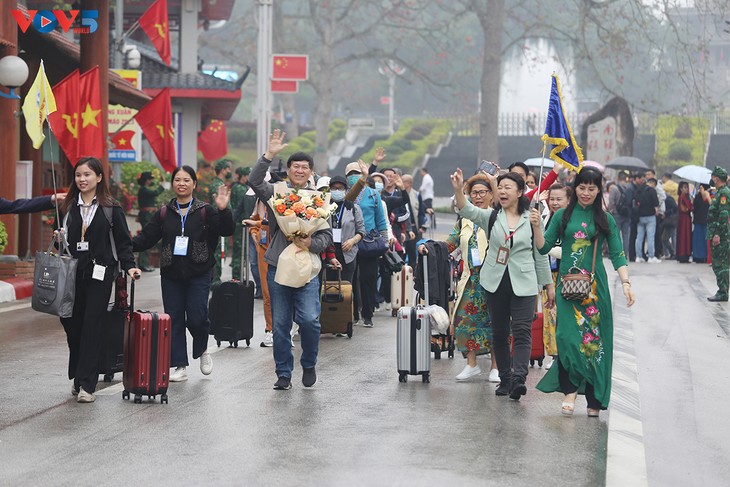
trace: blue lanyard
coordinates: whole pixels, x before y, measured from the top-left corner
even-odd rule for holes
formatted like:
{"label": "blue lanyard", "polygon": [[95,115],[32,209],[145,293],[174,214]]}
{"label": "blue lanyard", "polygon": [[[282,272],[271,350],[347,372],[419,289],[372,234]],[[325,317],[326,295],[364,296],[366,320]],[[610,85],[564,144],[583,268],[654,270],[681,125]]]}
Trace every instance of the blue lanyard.
{"label": "blue lanyard", "polygon": [[337,221],[336,223],[338,228],[341,228],[341,222],[342,216],[344,209],[344,200],[341,205],[339,213],[337,217]]}
{"label": "blue lanyard", "polygon": [[177,208],[181,218],[181,225],[182,231],[181,235],[184,236],[185,223],[190,212],[190,209],[192,206],[194,199],[191,199],[190,204],[189,202],[188,210],[184,216],[183,216],[181,208],[178,201],[176,199],[176,202]]}

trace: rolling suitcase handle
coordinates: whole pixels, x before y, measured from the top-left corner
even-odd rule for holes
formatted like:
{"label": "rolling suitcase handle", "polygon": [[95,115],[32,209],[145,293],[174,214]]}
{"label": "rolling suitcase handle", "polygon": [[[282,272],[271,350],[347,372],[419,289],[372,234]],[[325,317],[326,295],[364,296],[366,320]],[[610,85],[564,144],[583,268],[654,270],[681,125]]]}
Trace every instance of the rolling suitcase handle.
{"label": "rolling suitcase handle", "polygon": [[428,281],[427,260],[427,254],[423,254],[422,257],[423,267],[422,265],[423,270],[424,292],[424,296],[425,306],[429,306],[429,285]]}
{"label": "rolling suitcase handle", "polygon": [[248,283],[249,281],[249,229],[247,225],[243,224],[242,234],[242,258],[241,263],[240,276],[243,277],[245,272],[244,283]]}
{"label": "rolling suitcase handle", "polygon": [[[323,274],[323,301],[327,302],[327,298],[328,294],[327,291],[328,287],[335,287],[334,284],[328,286],[327,275],[326,268]],[[338,275],[338,281],[337,288],[338,300],[335,302],[339,302],[343,297],[342,286],[341,273],[341,269],[337,269]],[[329,263],[326,267],[332,267]]]}

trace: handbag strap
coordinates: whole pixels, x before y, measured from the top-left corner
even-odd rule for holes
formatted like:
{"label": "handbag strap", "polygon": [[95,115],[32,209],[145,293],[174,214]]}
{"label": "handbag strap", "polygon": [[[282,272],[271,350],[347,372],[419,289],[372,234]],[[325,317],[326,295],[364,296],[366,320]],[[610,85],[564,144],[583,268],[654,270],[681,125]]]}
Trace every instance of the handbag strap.
{"label": "handbag strap", "polygon": [[591,273],[591,277],[595,273],[595,269],[596,259],[597,254],[598,240],[597,236],[595,237],[594,238],[594,247],[592,264]]}

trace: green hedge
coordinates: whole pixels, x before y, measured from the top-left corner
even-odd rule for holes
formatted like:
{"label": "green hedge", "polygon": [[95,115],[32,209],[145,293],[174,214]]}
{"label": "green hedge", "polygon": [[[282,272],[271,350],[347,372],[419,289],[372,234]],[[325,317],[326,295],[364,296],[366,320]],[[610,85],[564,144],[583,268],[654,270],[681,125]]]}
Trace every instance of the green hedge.
{"label": "green hedge", "polygon": [[[301,134],[297,137],[287,142],[289,146],[276,156],[286,161],[292,153],[299,152],[304,152],[313,156],[317,150],[316,139],[316,131],[308,131]],[[334,119],[330,124],[328,128],[328,145],[338,139],[344,138],[347,128],[346,121],[339,119]]]}
{"label": "green hedge", "polygon": [[371,161],[374,156],[375,148],[381,146],[386,149],[386,158],[378,167],[383,168],[398,166],[407,172],[419,167],[425,155],[434,151],[438,144],[444,142],[452,128],[451,121],[443,119],[431,119],[427,120],[413,119],[405,119],[395,133],[381,143],[377,144],[368,152],[363,155],[362,159],[367,162]]}
{"label": "green hedge", "polygon": [[671,170],[688,164],[703,165],[705,152],[709,134],[710,123],[708,119],[700,117],[690,117],[663,115],[658,117],[656,133],[656,170],[661,171]]}

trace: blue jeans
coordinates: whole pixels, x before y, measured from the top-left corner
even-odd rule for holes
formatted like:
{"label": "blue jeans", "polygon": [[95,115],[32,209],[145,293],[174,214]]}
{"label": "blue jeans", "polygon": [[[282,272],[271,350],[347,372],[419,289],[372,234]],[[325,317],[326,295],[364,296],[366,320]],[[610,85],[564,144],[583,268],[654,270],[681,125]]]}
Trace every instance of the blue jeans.
{"label": "blue jeans", "polygon": [[161,283],[164,311],[170,315],[172,323],[171,367],[185,366],[189,365],[187,356],[186,329],[190,331],[193,341],[193,359],[200,357],[207,348],[210,325],[208,317],[208,299],[211,282],[211,273],[207,272],[202,275],[187,279],[172,279],[161,277]]}
{"label": "blue jeans", "polygon": [[251,277],[255,285],[256,289],[256,293],[261,294],[262,292],[261,282],[260,278],[258,260],[257,256],[258,254],[256,244],[252,236],[249,233],[249,259],[250,263]]}
{"label": "blue jeans", "polygon": [[631,221],[631,216],[624,216],[616,214],[614,217],[617,226],[621,234],[623,247],[626,258],[628,259],[630,255],[630,243]]}
{"label": "blue jeans", "polygon": [[292,320],[296,321],[299,326],[300,340],[302,351],[300,362],[303,368],[309,368],[316,367],[320,335],[320,288],[319,277],[314,278],[302,288],[294,288],[276,283],[275,278],[277,268],[269,264],[267,275],[271,303],[273,336],[273,352],[276,368],[276,377],[287,377],[291,378],[294,365],[294,358],[291,345],[291,336]]}
{"label": "blue jeans", "polygon": [[655,240],[656,224],[656,215],[650,215],[648,216],[640,216],[637,228],[637,235],[635,247],[637,260],[640,259],[643,254],[643,247],[644,239],[646,236],[647,244],[647,258],[651,258],[655,257],[655,248],[654,244]]}

